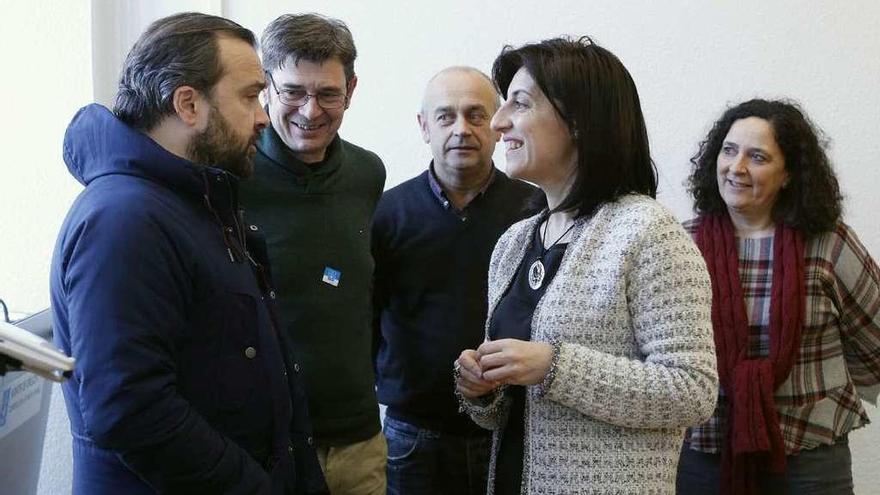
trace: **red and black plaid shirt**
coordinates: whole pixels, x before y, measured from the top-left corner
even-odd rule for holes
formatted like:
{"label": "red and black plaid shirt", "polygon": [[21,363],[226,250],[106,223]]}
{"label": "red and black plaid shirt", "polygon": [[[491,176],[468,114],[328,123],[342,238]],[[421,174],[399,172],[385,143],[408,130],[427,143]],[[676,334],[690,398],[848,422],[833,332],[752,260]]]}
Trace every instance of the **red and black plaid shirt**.
{"label": "red and black plaid shirt", "polygon": [[[776,390],[775,399],[780,415],[780,425],[788,454],[833,443],[835,439],[869,422],[861,398],[876,403],[880,385],[880,269],[850,228],[840,221],[835,230],[808,240],[805,246],[806,310],[800,353],[787,380]],[[773,236],[759,239],[737,239],[739,270],[749,321],[749,357],[763,357],[769,355],[769,316],[772,270]],[[719,454],[726,425],[727,400],[722,389],[715,412],[705,424],[687,430],[686,439],[693,450]],[[683,225],[693,238],[696,233],[697,221],[691,220]]]}

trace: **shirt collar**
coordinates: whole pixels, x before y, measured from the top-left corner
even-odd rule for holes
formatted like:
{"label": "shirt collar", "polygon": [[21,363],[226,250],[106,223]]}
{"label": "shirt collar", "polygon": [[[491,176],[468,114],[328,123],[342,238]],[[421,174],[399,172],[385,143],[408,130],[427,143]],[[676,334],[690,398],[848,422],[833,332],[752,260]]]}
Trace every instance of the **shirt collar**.
{"label": "shirt collar", "polygon": [[[452,210],[458,213],[466,209],[468,205],[460,210],[456,209],[446,193],[442,185],[437,178],[434,169],[434,164],[432,160],[429,166],[428,181],[433,194],[443,208],[448,210]],[[493,163],[491,167],[489,176],[485,182],[474,197],[475,199],[485,193],[494,181],[496,175],[496,171]]]}

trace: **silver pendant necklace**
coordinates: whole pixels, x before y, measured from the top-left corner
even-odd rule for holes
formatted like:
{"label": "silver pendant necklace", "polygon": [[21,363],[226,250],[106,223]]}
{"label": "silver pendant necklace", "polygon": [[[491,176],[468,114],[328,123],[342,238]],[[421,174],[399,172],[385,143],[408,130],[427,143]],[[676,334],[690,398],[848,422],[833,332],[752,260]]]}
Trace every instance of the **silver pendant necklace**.
{"label": "silver pendant necklace", "polygon": [[546,270],[542,260],[544,255],[552,248],[559,243],[561,239],[571,231],[574,226],[574,221],[549,247],[545,248],[544,247],[549,218],[545,222],[545,227],[541,237],[541,253],[531,265],[528,271],[528,281],[531,289],[536,290],[540,289],[542,285],[546,274]]}

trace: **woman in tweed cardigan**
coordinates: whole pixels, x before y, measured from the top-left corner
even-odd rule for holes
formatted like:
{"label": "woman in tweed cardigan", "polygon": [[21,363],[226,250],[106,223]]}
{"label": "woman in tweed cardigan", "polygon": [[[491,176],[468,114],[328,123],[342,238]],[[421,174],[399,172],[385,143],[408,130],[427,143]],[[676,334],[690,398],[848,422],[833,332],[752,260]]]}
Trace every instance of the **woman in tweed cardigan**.
{"label": "woman in tweed cardigan", "polygon": [[656,180],[635,84],[616,56],[586,39],[555,39],[503,51],[495,62],[492,74],[506,100],[491,122],[507,144],[508,174],[540,185],[549,209],[510,228],[497,243],[490,265],[487,341],[475,350],[465,350],[456,362],[457,388],[463,407],[477,423],[494,431],[488,492],[535,494],[595,493],[674,494],[678,454],[685,427],[703,422],[712,412],[718,387],[710,320],[709,280],[701,256],[672,215],[655,201]]}

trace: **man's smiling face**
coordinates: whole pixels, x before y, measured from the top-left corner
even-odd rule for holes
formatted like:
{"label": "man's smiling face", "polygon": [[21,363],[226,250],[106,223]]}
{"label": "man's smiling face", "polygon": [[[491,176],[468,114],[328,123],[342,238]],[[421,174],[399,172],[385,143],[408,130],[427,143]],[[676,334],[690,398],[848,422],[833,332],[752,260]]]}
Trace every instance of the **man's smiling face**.
{"label": "man's smiling face", "polygon": [[[268,109],[272,126],[296,158],[306,163],[315,163],[323,160],[328,147],[335,137],[341,124],[357,81],[355,76],[347,85],[343,64],[335,58],[318,63],[302,59],[295,61],[290,57],[281,68],[274,69],[270,74],[274,87],[267,90]],[[316,97],[311,97],[301,106],[289,106],[281,102],[275,90],[282,92],[300,90],[312,95],[331,94],[344,94],[347,102],[341,108],[331,109],[321,108]]]}

